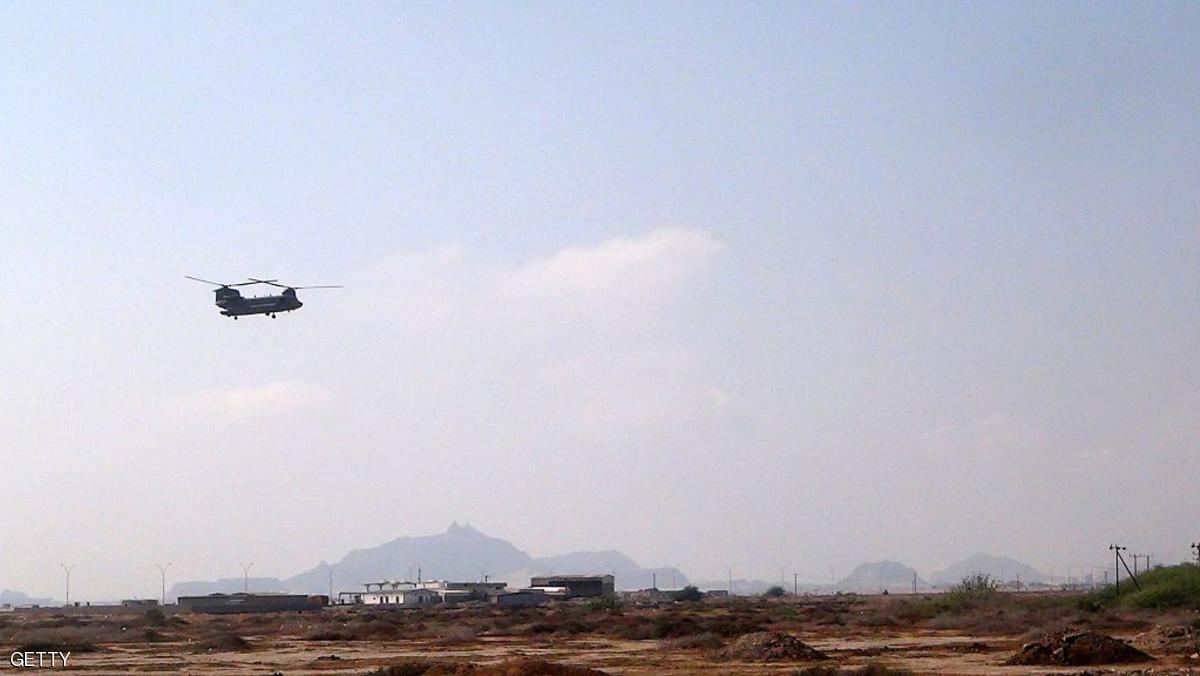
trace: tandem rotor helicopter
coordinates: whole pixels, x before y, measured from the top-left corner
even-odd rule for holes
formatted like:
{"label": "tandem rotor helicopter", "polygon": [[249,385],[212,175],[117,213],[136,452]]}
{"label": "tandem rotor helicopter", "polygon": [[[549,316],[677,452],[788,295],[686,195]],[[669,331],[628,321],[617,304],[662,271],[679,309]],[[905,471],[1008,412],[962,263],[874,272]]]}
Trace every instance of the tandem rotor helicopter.
{"label": "tandem rotor helicopter", "polygon": [[[245,282],[226,284],[184,275],[188,279],[216,286],[215,293],[215,303],[222,315],[229,316],[236,320],[239,316],[261,314],[274,318],[278,312],[290,312],[299,308],[304,304],[297,299],[296,291],[302,289],[333,288],[343,288],[339,285],[291,286],[278,283],[277,279],[265,280],[250,278]],[[284,289],[279,295],[244,297],[235,287],[255,285],[264,284]]]}

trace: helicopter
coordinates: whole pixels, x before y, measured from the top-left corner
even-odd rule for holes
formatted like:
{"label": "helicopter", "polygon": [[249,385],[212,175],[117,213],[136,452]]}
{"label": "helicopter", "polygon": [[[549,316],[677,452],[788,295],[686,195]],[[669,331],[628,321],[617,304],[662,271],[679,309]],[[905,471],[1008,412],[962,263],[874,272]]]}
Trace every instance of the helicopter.
{"label": "helicopter", "polygon": [[[236,321],[240,315],[262,314],[275,319],[277,312],[290,312],[299,308],[304,304],[297,299],[296,291],[302,289],[331,288],[343,288],[339,285],[291,286],[278,283],[277,279],[266,280],[250,278],[245,282],[226,284],[184,275],[188,279],[216,286],[215,293],[215,303],[222,315],[233,317]],[[264,284],[284,289],[281,294],[256,297],[243,297],[241,293],[233,287],[248,286],[258,284]]]}

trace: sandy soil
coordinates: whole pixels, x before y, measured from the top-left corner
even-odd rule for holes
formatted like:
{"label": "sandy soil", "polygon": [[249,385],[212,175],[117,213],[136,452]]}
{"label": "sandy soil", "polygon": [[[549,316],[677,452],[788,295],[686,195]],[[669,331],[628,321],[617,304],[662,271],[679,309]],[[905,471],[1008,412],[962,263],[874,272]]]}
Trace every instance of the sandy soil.
{"label": "sandy soil", "polygon": [[[450,647],[432,641],[406,640],[392,642],[358,641],[311,642],[296,638],[254,639],[250,651],[198,653],[187,643],[164,643],[109,646],[104,652],[77,654],[70,659],[71,669],[96,674],[169,673],[321,675],[325,674],[359,674],[406,659],[426,659],[492,662],[515,656],[537,656],[552,661],[600,669],[613,674],[645,675],[677,673],[749,674],[786,673],[810,663],[739,664],[718,660],[702,651],[665,651],[658,640],[637,641],[589,638],[556,640],[545,644],[524,638],[480,638],[476,644]],[[876,663],[905,668],[917,673],[977,675],[1051,674],[1078,673],[1086,669],[1011,667],[1001,663],[1021,645],[1020,640],[962,635],[951,632],[917,632],[835,639],[799,634],[805,641],[830,655],[834,663],[843,668]],[[1136,674],[1148,667],[1142,666],[1128,671]]]}
{"label": "sandy soil", "polygon": [[[591,621],[590,629],[569,636],[560,630],[545,634],[530,633],[527,623],[497,633],[496,626],[508,618],[486,608],[475,613],[422,616],[345,611],[271,616],[182,616],[186,620],[158,629],[152,640],[142,640],[141,617],[95,621],[106,631],[122,633],[107,641],[100,627],[60,629],[46,619],[6,618],[9,640],[2,648],[11,652],[20,636],[35,636],[35,631],[96,631],[95,652],[72,654],[69,670],[97,674],[177,673],[182,674],[365,674],[377,668],[409,660],[428,660],[487,663],[525,656],[601,670],[611,674],[788,674],[814,663],[786,662],[759,663],[724,661],[714,649],[676,649],[669,638],[632,639],[614,636],[608,623],[670,619],[674,622],[737,617],[734,611],[703,609],[681,611],[677,608],[629,611],[597,621],[592,614],[546,612],[528,619],[563,622]],[[830,659],[822,664],[844,669],[879,664],[923,674],[998,675],[1033,674],[1137,674],[1190,673],[1182,669],[1200,665],[1196,658],[1179,654],[1164,655],[1161,648],[1146,643],[1145,620],[1125,631],[1111,629],[1108,633],[1128,639],[1159,659],[1153,664],[1081,668],[1006,666],[1002,663],[1025,643],[1027,632],[980,632],[912,626],[857,626],[850,622],[827,626],[801,620],[773,624],[827,654]],[[318,628],[351,627],[364,622],[394,622],[415,632],[435,633],[445,627],[491,628],[454,640],[435,636],[366,637],[360,640],[316,640],[311,633]],[[246,650],[203,649],[202,643],[218,631],[245,637]],[[840,612],[860,616],[869,611],[843,608]]]}

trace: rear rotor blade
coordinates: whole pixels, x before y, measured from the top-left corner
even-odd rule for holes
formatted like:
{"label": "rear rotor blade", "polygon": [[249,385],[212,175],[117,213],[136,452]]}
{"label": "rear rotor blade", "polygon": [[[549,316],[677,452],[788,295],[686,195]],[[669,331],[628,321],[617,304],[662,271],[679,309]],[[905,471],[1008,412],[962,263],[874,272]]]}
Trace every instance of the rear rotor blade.
{"label": "rear rotor blade", "polygon": [[341,285],[315,285],[311,286],[306,286],[288,287],[295,290],[308,289],[335,288],[345,288]]}

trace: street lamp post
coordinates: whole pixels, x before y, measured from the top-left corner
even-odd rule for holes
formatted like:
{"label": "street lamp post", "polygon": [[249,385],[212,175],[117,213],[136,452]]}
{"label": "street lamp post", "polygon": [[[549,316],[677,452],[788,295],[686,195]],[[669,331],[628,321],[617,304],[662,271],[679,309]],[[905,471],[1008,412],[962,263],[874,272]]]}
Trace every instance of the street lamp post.
{"label": "street lamp post", "polygon": [[169,562],[164,565],[162,564],[155,564],[155,567],[160,571],[161,585],[161,592],[160,605],[165,606],[165,578],[166,572],[172,564]]}
{"label": "street lamp post", "polygon": [[66,606],[70,606],[70,579],[71,573],[76,565],[77,564],[72,564],[68,565],[60,563],[60,567],[64,570],[66,579],[65,590],[65,595],[66,597],[65,602]]}
{"label": "street lamp post", "polygon": [[243,593],[248,593],[248,573],[250,568],[254,565],[252,561],[251,563],[245,564],[239,563],[239,567],[243,570],[243,577],[244,581],[243,588]]}

